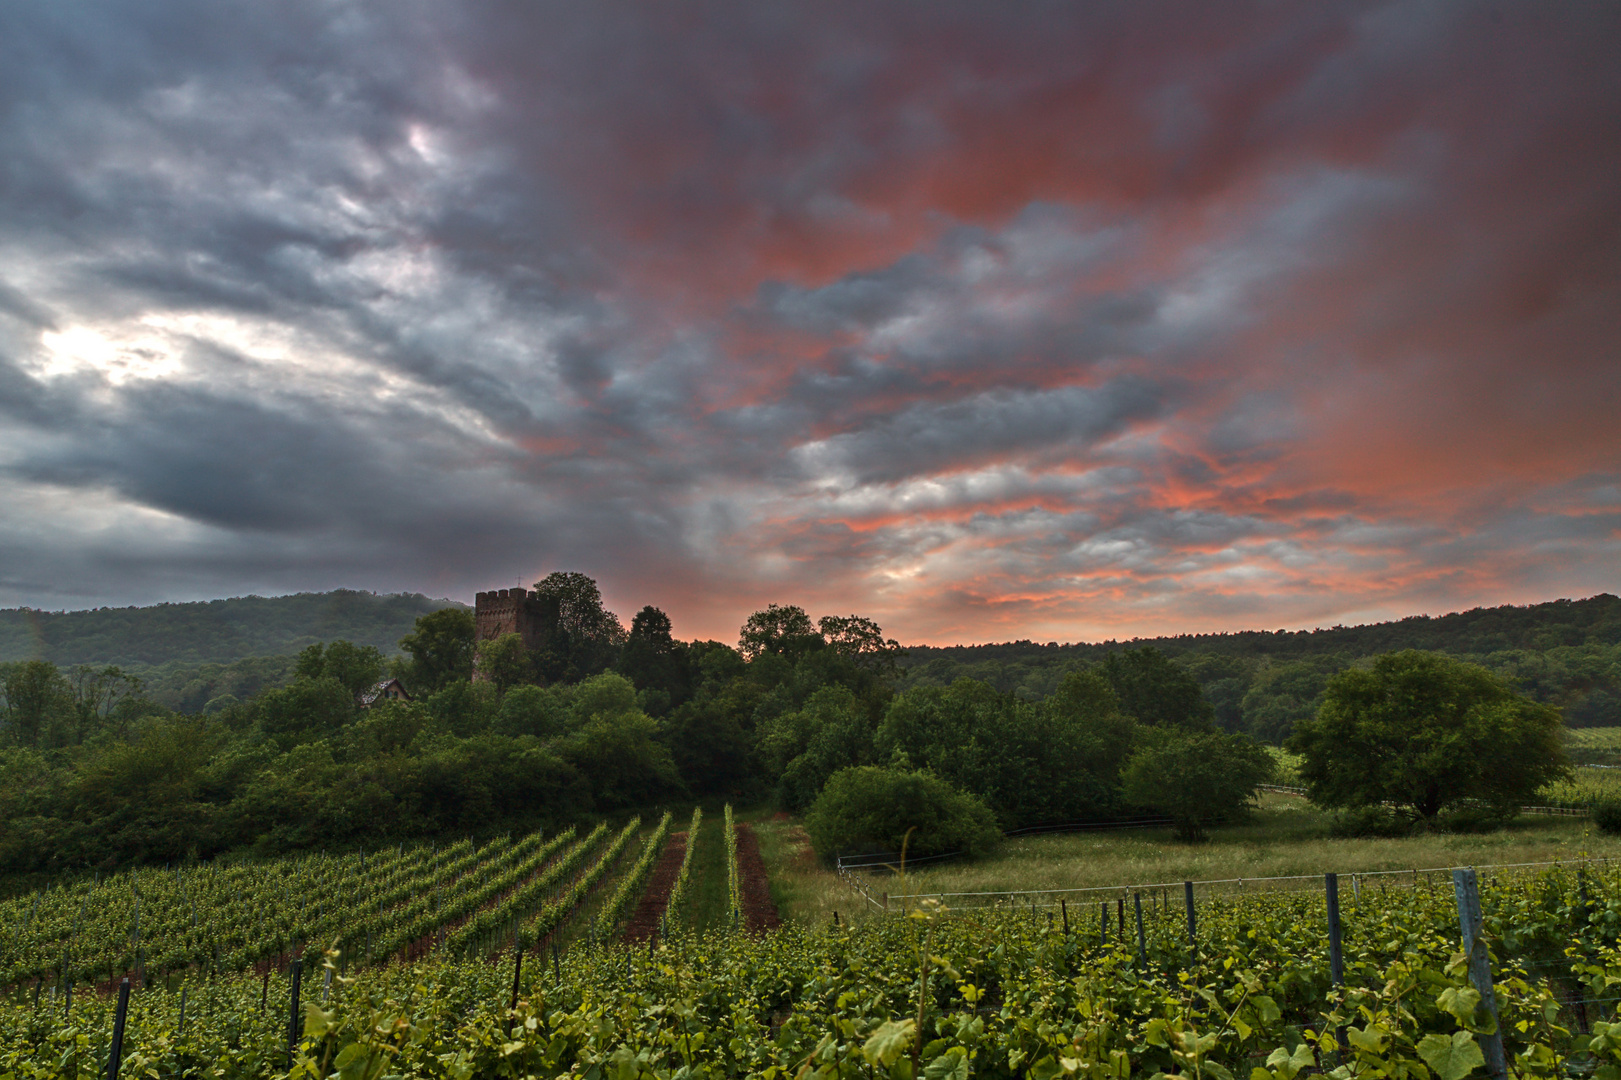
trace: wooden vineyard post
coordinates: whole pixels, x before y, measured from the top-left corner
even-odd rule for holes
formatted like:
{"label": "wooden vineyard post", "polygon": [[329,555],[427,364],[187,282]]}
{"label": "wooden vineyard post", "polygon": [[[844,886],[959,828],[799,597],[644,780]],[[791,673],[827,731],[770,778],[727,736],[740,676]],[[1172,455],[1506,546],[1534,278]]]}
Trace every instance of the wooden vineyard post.
{"label": "wooden vineyard post", "polygon": [[[1468,956],[1470,979],[1496,1027],[1498,1017],[1486,944],[1481,935],[1482,920],[1477,876],[1473,868],[1453,870],[1453,879],[1464,952]],[[1507,1077],[1506,1062],[1500,1032],[1495,1029],[1491,1034],[1480,1036],[1488,1072],[1499,1080]]]}
{"label": "wooden vineyard post", "polygon": [[1126,939],[1125,897],[1122,894],[1117,900],[1117,922],[1118,940],[1123,943]]}
{"label": "wooden vineyard post", "polygon": [[1138,961],[1140,968],[1146,968],[1146,949],[1140,892],[1133,892]]}
{"label": "wooden vineyard post", "polygon": [[1070,933],[1070,927],[1067,912],[1067,901],[1061,898],[1060,904],[1061,908],[1064,932],[1067,937]]}
{"label": "wooden vineyard post", "polygon": [[1184,885],[1188,935],[1191,948],[1195,951],[1197,947],[1196,930],[1196,916],[1194,894],[1194,886],[1192,881],[1185,881]]}
{"label": "wooden vineyard post", "polygon": [[509,1007],[509,1018],[507,1028],[509,1035],[512,1029],[513,1019],[511,1013],[515,1012],[520,990],[520,984],[523,953],[521,945],[515,952],[515,959],[514,976]]}
{"label": "wooden vineyard post", "polygon": [[118,1001],[116,1007],[107,1076],[108,1080],[117,1080],[121,1062],[122,1046],[127,1016],[130,987],[130,979],[126,976],[120,981]]}
{"label": "wooden vineyard post", "polygon": [[1107,945],[1108,941],[1108,929],[1109,925],[1108,914],[1108,906],[1106,900],[1100,904],[1100,945]]}
{"label": "wooden vineyard post", "polygon": [[302,959],[294,959],[291,964],[291,987],[288,1026],[288,1070],[292,1069],[301,1032],[300,997],[302,966]]}
{"label": "wooden vineyard post", "polygon": [[559,985],[561,984],[560,962],[557,945],[554,940],[551,947],[554,963],[554,982]]}
{"label": "wooden vineyard post", "polygon": [[1344,986],[1341,928],[1337,880],[1337,873],[1326,873],[1325,878],[1325,886],[1328,926],[1330,958],[1330,970],[1332,983],[1337,987]]}
{"label": "wooden vineyard post", "polygon": [[181,995],[177,1033],[183,1036],[185,1027],[187,1001],[189,988],[183,985]]}

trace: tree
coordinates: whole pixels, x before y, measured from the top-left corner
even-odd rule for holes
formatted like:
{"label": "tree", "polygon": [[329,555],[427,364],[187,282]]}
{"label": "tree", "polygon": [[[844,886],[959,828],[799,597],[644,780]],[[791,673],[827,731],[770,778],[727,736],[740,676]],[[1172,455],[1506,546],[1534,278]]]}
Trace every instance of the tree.
{"label": "tree", "polygon": [[874,621],[854,615],[846,616],[825,616],[818,620],[818,628],[823,638],[832,650],[851,659],[858,665],[877,674],[891,677],[896,674],[899,660],[907,655],[895,639],[884,639],[881,627]]}
{"label": "tree", "polygon": [[478,642],[476,649],[476,668],[481,675],[494,683],[498,690],[503,692],[512,686],[531,681],[533,674],[533,664],[520,634],[515,632]]}
{"label": "tree", "polygon": [[1563,724],[1557,711],[1520,695],[1486,669],[1436,653],[1410,650],[1376,657],[1370,670],[1348,669],[1328,680],[1316,718],[1300,722],[1288,745],[1305,757],[1299,771],[1313,803],[1336,808],[1390,807],[1416,822],[1432,825],[1441,814],[1475,800],[1499,815],[1510,814],[1547,782],[1567,774],[1568,767],[1561,738]]}
{"label": "tree", "polygon": [[1109,685],[1095,675],[1071,673],[1052,697],[1040,704],[1025,702],[976,680],[961,677],[948,688],[921,687],[900,694],[891,701],[875,736],[875,761],[903,760],[927,769],[956,786],[987,801],[1004,828],[1102,819],[1118,809],[1119,770],[1138,725],[1121,714]]}
{"label": "tree", "polygon": [[[112,665],[99,669],[86,665],[80,665],[73,670],[71,688],[75,711],[76,724],[72,742],[79,744],[114,718],[125,719],[131,716],[131,708],[121,706],[139,699],[143,690],[143,680]],[[127,737],[127,724],[118,724],[116,733],[121,737]]]}
{"label": "tree", "polygon": [[873,749],[873,722],[850,689],[841,685],[824,686],[811,694],[801,709],[775,717],[760,728],[757,734],[760,755],[765,761],[769,778],[778,781],[780,801],[787,809],[801,813],[815,801],[828,777],[840,769],[871,762]]}
{"label": "tree", "polygon": [[475,634],[474,613],[461,608],[445,608],[416,618],[414,631],[399,640],[399,647],[412,657],[405,671],[405,680],[415,693],[423,696],[436,692],[452,681],[470,679],[472,674]]}
{"label": "tree", "polygon": [[4,732],[9,739],[21,746],[37,747],[48,741],[53,729],[70,723],[75,714],[72,688],[56,666],[48,661],[27,661],[12,666],[5,678]]}
{"label": "tree", "polygon": [[1143,744],[1127,762],[1123,775],[1123,798],[1129,803],[1152,809],[1171,817],[1177,837],[1191,841],[1204,840],[1207,825],[1231,819],[1242,813],[1254,795],[1257,786],[1271,778],[1276,765],[1267,751],[1243,734],[1168,728],[1147,732]]}
{"label": "tree", "polygon": [[739,650],[746,660],[752,661],[766,654],[784,655],[791,658],[824,644],[823,638],[804,610],[798,606],[770,604],[765,610],[752,613],[740,631]]}
{"label": "tree", "polygon": [[556,641],[547,645],[549,655],[542,664],[567,682],[602,672],[611,665],[628,634],[616,616],[605,609],[596,581],[583,573],[558,571],[550,574],[534,586],[537,596],[557,604]]}
{"label": "tree", "polygon": [[377,683],[385,668],[384,658],[376,647],[368,645],[356,645],[348,641],[338,640],[324,646],[320,643],[312,644],[299,653],[295,674],[299,678],[315,680],[325,677],[334,678],[356,697]]}
{"label": "tree", "polygon": [[919,856],[959,851],[977,855],[995,846],[1001,838],[993,814],[983,802],[928,772],[861,766],[841,770],[830,777],[805,820],[814,849],[826,859],[838,854],[869,852],[899,852],[905,842],[908,855]]}
{"label": "tree", "polygon": [[631,628],[615,669],[631,680],[639,691],[648,692],[648,701],[659,694],[663,695],[661,713],[685,700],[688,695],[688,679],[683,646],[673,639],[671,622],[666,614],[656,607],[645,606],[633,619]]}
{"label": "tree", "polygon": [[1197,681],[1157,649],[1149,646],[1110,654],[1103,664],[1102,673],[1112,686],[1124,712],[1148,726],[1170,725],[1195,729],[1209,728],[1215,723],[1214,709],[1204,697]]}

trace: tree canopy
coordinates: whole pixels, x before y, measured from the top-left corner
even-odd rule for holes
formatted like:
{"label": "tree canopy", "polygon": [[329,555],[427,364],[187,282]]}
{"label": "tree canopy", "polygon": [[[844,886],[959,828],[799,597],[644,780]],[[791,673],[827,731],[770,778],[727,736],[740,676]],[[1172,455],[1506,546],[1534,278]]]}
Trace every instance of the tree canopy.
{"label": "tree canopy", "polygon": [[1369,670],[1346,669],[1329,680],[1317,715],[1298,724],[1289,745],[1305,758],[1299,770],[1312,801],[1327,807],[1358,808],[1388,806],[1418,822],[1432,823],[1443,813],[1474,801],[1501,813],[1512,812],[1547,782],[1565,774],[1567,767],[1558,712],[1517,693],[1486,669],[1436,653],[1409,650],[1377,657]]}

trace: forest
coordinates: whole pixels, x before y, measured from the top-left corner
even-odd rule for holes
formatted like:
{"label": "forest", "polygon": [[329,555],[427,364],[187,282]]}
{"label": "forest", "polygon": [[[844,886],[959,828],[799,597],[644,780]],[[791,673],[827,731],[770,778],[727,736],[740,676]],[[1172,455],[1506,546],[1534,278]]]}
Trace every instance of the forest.
{"label": "forest", "polygon": [[[926,773],[989,808],[983,827],[998,832],[1058,822],[1109,821],[1144,811],[1157,787],[1143,764],[1151,752],[1224,763],[1252,783],[1268,768],[1255,744],[1281,741],[1314,712],[1334,673],[1368,664],[1368,657],[1327,647],[1337,640],[1383,649],[1456,644],[1535,700],[1584,708],[1617,688],[1615,597],[1302,635],[1235,635],[1085,646],[1008,645],[961,649],[905,649],[865,617],[811,616],[794,605],[772,605],[748,617],[735,643],[677,640],[663,611],[644,606],[625,627],[586,575],[558,573],[535,586],[559,599],[559,632],[537,653],[513,636],[475,644],[470,611],[424,603],[392,649],[339,637],[309,642],[295,656],[247,658],[229,666],[237,693],[211,683],[178,708],[157,698],[140,676],[113,664],[64,667],[39,659],[0,664],[0,871],[39,871],[204,858],[233,849],[265,853],[374,844],[407,837],[484,835],[709,797],[771,800],[793,813],[807,813],[834,774],[855,768]],[[413,700],[366,702],[367,692],[383,677],[399,678]],[[370,598],[398,606],[421,598]]]}

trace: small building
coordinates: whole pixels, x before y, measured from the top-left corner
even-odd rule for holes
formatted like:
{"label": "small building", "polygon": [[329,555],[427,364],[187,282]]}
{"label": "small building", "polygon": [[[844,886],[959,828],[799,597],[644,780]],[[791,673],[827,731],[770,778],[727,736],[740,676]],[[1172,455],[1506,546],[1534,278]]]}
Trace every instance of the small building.
{"label": "small building", "polygon": [[368,708],[380,701],[385,700],[403,702],[410,702],[412,698],[397,678],[390,678],[379,682],[359,695],[358,703],[361,708]]}

